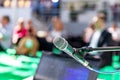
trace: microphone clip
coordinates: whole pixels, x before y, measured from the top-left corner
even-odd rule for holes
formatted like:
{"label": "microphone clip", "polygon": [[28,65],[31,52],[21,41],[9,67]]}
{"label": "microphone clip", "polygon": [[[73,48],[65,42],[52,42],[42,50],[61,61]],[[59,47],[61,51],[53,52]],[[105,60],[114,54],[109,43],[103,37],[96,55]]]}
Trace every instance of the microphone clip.
{"label": "microphone clip", "polygon": [[83,48],[79,48],[75,49],[75,52],[79,54],[80,56],[84,58],[87,53],[92,51],[92,47],[81,47]]}

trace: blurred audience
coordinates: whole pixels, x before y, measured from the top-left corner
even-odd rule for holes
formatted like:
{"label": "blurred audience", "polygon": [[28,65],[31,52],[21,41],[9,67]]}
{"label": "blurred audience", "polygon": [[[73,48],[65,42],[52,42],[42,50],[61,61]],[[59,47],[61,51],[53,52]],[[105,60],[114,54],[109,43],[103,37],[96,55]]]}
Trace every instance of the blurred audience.
{"label": "blurred audience", "polygon": [[3,16],[0,23],[0,51],[5,51],[6,49],[11,47],[11,40],[12,32],[12,28],[10,23],[10,19],[9,16]]}
{"label": "blurred audience", "polygon": [[[101,13],[100,13],[95,17],[93,19],[95,27],[95,32],[94,32],[89,44],[89,46],[94,48],[99,47],[109,46],[113,46],[114,42],[113,44],[112,35],[108,32],[109,31],[105,29],[106,25],[105,27],[105,15]],[[112,61],[112,53],[108,52],[106,53],[101,53],[100,58],[101,56],[101,60],[99,68],[100,66],[100,68],[106,66],[107,65],[111,65]],[[92,54],[97,54],[98,56],[97,52],[92,52]]]}
{"label": "blurred audience", "polygon": [[25,27],[24,23],[24,19],[23,18],[19,18],[18,21],[18,22],[17,26],[15,26],[13,34],[13,39],[12,40],[13,44],[16,44],[16,46],[19,42],[21,38],[25,37],[27,33],[27,29]]}

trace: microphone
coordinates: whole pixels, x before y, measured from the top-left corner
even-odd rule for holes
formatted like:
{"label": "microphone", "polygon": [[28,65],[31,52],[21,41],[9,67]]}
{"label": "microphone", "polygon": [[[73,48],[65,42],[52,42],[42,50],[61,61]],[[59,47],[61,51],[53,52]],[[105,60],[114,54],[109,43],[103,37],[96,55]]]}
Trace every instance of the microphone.
{"label": "microphone", "polygon": [[65,53],[69,53],[69,55],[72,55],[75,51],[76,50],[72,48],[64,38],[60,37],[55,37],[53,40],[54,45],[59,49],[65,52]]}
{"label": "microphone", "polygon": [[64,38],[60,37],[55,37],[53,40],[53,44],[59,49],[63,51],[72,57],[86,67],[90,69],[91,69],[89,63],[90,62],[87,62],[81,54],[83,52],[79,52],[81,51],[74,48],[72,48]]}
{"label": "microphone", "polygon": [[53,44],[59,49],[63,51],[69,55],[84,66],[90,70],[98,73],[105,74],[110,74],[115,73],[120,71],[120,70],[110,71],[112,72],[108,72],[104,71],[106,72],[102,72],[98,70],[97,71],[97,67],[96,69],[95,66],[91,64],[87,61],[84,59],[84,55],[88,52],[95,51],[101,52],[114,51],[120,51],[120,47],[119,46],[113,47],[100,47],[96,48],[88,47],[84,47],[76,49],[77,48],[72,48],[64,38],[60,37],[55,37],[53,40]]}

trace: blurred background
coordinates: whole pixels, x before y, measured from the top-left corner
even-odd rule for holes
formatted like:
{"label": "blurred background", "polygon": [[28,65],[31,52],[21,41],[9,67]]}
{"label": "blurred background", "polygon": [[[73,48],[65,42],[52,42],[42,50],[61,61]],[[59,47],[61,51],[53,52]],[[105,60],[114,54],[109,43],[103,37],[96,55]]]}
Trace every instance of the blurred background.
{"label": "blurred background", "polygon": [[[89,0],[74,0],[76,1],[70,0],[40,0],[15,0],[17,1],[11,0],[2,0],[0,1],[1,11],[1,16],[4,15],[9,15],[11,19],[11,22],[15,25],[16,22],[19,17],[24,17],[25,20],[32,19],[33,23],[37,23],[35,24],[36,26],[34,27],[38,27],[37,24],[42,24],[40,25],[44,24],[44,26],[41,26],[39,25],[39,28],[43,30],[47,27],[50,22],[52,16],[60,16],[61,21],[64,23],[65,27],[65,29],[67,29],[74,35],[79,34],[83,31],[86,26],[88,26],[91,21],[92,18],[99,12],[104,12],[107,16],[107,22],[111,22],[114,16],[113,12],[113,7],[117,4],[119,5],[119,0],[107,0],[109,1],[102,0],[98,1],[94,0],[87,1]],[[116,11],[116,9],[114,9],[115,12],[119,12],[119,9]],[[81,31],[78,31],[77,27],[79,27]],[[75,16],[70,16],[73,14]],[[77,31],[72,31],[74,29]],[[75,25],[74,27],[73,29],[73,25]],[[69,26],[71,27],[69,30]],[[83,24],[82,26],[80,25]]]}
{"label": "blurred background", "polygon": [[[64,57],[68,56],[63,52],[59,50],[54,46],[52,42],[55,36],[61,36],[65,38],[72,47],[80,48],[84,46],[98,47],[109,46],[120,46],[120,0],[0,0],[0,68],[0,76],[1,80],[22,80],[28,78],[28,80],[32,80],[34,76],[34,80],[40,80],[34,75],[39,74],[41,74],[39,70],[41,57],[44,53],[46,54],[50,54]],[[106,54],[102,53],[96,55],[92,55],[95,53],[92,53],[86,57],[84,58],[92,60],[94,59],[95,61],[100,60],[100,64],[99,68],[101,69],[110,70],[114,68],[115,69],[120,69],[120,56],[119,58],[120,53],[118,52],[113,52],[110,54]],[[120,76],[120,73],[112,75],[97,74],[93,72],[94,77],[98,80],[116,80],[120,79],[119,74]],[[69,79],[69,78],[64,79],[62,78],[59,79],[66,80],[94,80],[93,78],[89,77],[90,73],[86,71],[87,76],[86,74],[84,77],[79,72],[79,78],[75,78],[76,76],[72,75],[74,78]],[[50,80],[60,80],[56,78],[55,79],[49,79]],[[47,66],[46,68],[50,65],[45,65]],[[97,35],[98,37],[94,36]],[[80,68],[81,70],[81,65]]]}

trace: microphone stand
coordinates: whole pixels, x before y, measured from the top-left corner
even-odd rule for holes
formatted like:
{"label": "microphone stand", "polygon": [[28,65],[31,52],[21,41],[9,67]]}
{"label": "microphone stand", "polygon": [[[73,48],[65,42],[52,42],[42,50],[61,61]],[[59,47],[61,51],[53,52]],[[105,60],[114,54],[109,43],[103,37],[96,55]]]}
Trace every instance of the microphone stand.
{"label": "microphone stand", "polygon": [[119,72],[120,70],[108,72],[100,72],[100,71],[93,68],[92,65],[90,65],[88,61],[84,59],[85,55],[90,52],[94,51],[101,52],[115,51],[120,51],[120,47],[118,46],[114,46],[116,47],[100,47],[96,48],[88,47],[77,48],[79,49],[74,48],[75,51],[72,56],[74,59],[81,63],[87,68],[90,70],[91,70],[98,73],[109,74]]}
{"label": "microphone stand", "polygon": [[87,53],[94,51],[100,52],[104,52],[115,51],[120,51],[120,46],[116,46],[114,47],[99,47],[95,48],[89,47],[84,47],[76,49],[76,51],[80,53],[79,55],[84,57]]}

